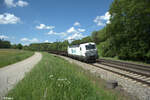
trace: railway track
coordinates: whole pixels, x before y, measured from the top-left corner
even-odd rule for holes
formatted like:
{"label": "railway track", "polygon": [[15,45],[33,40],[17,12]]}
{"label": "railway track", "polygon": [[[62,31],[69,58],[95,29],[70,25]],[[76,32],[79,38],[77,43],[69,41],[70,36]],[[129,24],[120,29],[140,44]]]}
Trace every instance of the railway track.
{"label": "railway track", "polygon": [[[114,73],[127,78],[130,79],[135,80],[133,81],[140,82],[142,84],[150,87],[150,66],[148,66],[137,64],[128,63],[119,61],[108,60],[104,59],[98,59],[97,58],[96,63],[92,64],[90,64],[96,67],[101,68],[101,69],[106,70],[110,72]],[[68,57],[68,55],[64,53],[58,54],[60,53],[53,53],[55,54],[64,56]]]}
{"label": "railway track", "polygon": [[137,70],[141,70],[149,73],[150,75],[150,66],[140,64],[136,64],[125,62],[118,61],[110,60],[102,59],[98,59],[97,62],[106,63],[112,64],[124,67],[131,68],[132,70],[132,68]]}
{"label": "railway track", "polygon": [[136,81],[148,86],[150,86],[150,66],[141,65],[137,64],[128,63],[124,62],[116,61],[101,59],[98,59],[96,64],[91,64],[95,66],[95,67],[99,67],[100,68],[111,72],[122,76]]}

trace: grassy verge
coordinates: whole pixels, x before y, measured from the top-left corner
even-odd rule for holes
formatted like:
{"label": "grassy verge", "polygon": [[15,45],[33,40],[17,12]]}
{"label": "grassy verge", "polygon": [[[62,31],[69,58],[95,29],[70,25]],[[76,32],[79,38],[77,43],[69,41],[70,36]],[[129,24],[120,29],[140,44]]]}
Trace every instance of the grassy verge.
{"label": "grassy verge", "polygon": [[10,64],[12,64],[22,60],[33,55],[35,53],[28,51],[19,50],[11,49],[0,49],[0,68]]}
{"label": "grassy verge", "polygon": [[[41,61],[34,67],[30,73],[27,73],[26,77],[21,81],[17,84],[17,86],[8,93],[7,97],[11,97],[15,98],[12,100],[121,100],[115,93],[106,91],[98,86],[96,82],[95,84],[91,79],[93,79],[94,78],[90,78],[87,74],[86,75],[83,69],[79,68],[79,66],[71,64],[67,61],[63,59],[56,57],[53,56],[47,53],[43,53],[43,57]],[[123,99],[124,100],[128,100],[127,99]]]}

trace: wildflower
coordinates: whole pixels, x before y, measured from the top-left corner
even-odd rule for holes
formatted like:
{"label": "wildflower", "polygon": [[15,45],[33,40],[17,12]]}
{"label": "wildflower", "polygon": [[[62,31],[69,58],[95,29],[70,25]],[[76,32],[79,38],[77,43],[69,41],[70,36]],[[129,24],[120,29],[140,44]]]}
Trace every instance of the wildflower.
{"label": "wildflower", "polygon": [[56,79],[59,81],[64,82],[62,83],[67,85],[71,83],[68,79],[67,81],[67,78],[63,78],[65,79]]}
{"label": "wildflower", "polygon": [[3,97],[3,100],[13,100],[13,97]]}
{"label": "wildflower", "polygon": [[58,84],[58,88],[59,87],[62,85]]}
{"label": "wildflower", "polygon": [[67,81],[67,79],[65,78],[63,79],[56,79],[59,81]]}
{"label": "wildflower", "polygon": [[53,78],[54,75],[50,75],[49,78]]}
{"label": "wildflower", "polygon": [[68,84],[69,84],[72,82],[68,81],[67,80]]}

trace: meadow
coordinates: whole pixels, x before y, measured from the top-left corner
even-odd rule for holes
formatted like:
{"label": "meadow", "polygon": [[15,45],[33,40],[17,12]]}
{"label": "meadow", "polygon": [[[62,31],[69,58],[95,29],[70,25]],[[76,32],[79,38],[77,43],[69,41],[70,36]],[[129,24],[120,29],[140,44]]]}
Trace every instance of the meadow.
{"label": "meadow", "polygon": [[53,56],[50,54],[46,53],[42,53],[43,57],[41,61],[30,71],[32,72],[27,73],[24,79],[17,84],[15,88],[10,91],[7,96],[13,98],[13,100],[128,100],[126,99],[125,99],[118,93],[104,89],[103,86],[98,86],[100,85],[96,79],[91,76],[92,75],[87,72],[86,72],[78,66],[74,64],[72,64],[65,60],[61,58]]}
{"label": "meadow", "polygon": [[27,58],[33,55],[34,53],[30,51],[19,50],[15,49],[0,49],[0,68],[6,66],[17,62]]}

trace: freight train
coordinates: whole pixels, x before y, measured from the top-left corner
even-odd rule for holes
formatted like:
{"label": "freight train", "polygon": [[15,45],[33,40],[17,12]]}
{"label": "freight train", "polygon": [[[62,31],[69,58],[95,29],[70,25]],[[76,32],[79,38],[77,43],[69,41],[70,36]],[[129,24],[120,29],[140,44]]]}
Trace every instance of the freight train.
{"label": "freight train", "polygon": [[98,52],[97,51],[96,44],[92,42],[87,42],[89,43],[85,43],[77,45],[68,46],[67,51],[68,52],[64,51],[64,52],[55,51],[51,52],[53,51],[50,52],[53,53],[65,56],[71,57],[71,58],[86,62],[95,62],[98,57]]}

